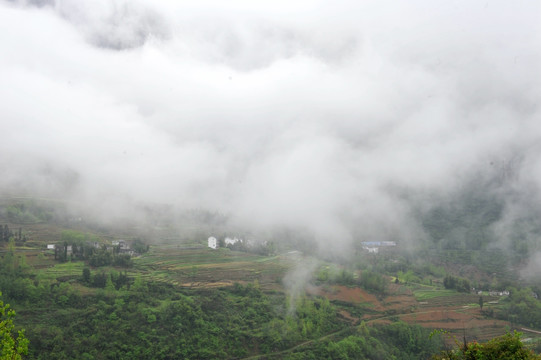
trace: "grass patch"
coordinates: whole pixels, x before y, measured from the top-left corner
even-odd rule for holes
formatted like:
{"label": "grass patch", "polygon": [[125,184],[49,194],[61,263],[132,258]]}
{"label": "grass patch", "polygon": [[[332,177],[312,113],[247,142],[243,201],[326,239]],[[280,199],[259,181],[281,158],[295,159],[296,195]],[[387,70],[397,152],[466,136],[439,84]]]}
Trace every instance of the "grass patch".
{"label": "grass patch", "polygon": [[149,252],[134,260],[134,271],[140,272],[147,281],[167,282],[173,285],[179,285],[196,284],[200,287],[208,286],[216,286],[222,283],[226,286],[236,282],[250,282],[257,279],[261,285],[271,287],[276,284],[276,280],[281,278],[290,264],[279,256],[262,256],[243,252],[214,250],[206,248],[185,248],[172,246],[156,247],[151,247]]}
{"label": "grass patch", "polygon": [[414,291],[414,295],[417,301],[424,301],[435,298],[439,297],[452,296],[459,294],[456,291],[443,289],[439,290],[431,289],[433,290],[416,290]]}
{"label": "grass patch", "polygon": [[84,262],[79,261],[77,262],[69,262],[57,264],[52,267],[50,267],[41,271],[42,278],[53,280],[59,277],[65,276],[69,276],[82,275],[82,271],[85,266]]}

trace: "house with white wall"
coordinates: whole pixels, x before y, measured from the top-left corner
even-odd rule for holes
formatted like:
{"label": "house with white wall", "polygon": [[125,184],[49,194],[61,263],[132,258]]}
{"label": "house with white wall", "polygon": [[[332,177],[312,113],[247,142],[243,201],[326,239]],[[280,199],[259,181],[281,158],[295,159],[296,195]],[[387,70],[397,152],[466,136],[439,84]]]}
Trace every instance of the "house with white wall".
{"label": "house with white wall", "polygon": [[212,236],[208,238],[208,247],[213,249],[217,249],[218,247],[218,243],[216,238]]}
{"label": "house with white wall", "polygon": [[232,238],[226,237],[224,240],[224,242],[226,246],[229,245],[233,245],[238,242],[241,241],[241,240],[236,237]]}

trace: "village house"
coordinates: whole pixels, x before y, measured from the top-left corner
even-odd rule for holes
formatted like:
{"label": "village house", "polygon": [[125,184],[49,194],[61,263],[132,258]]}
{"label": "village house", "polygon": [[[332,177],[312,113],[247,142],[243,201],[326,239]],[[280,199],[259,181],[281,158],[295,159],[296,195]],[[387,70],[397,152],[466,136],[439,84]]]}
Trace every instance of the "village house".
{"label": "village house", "polygon": [[136,253],[125,240],[113,240],[111,243],[113,247],[113,251],[117,251],[118,254],[127,254],[131,256],[135,256],[137,254]]}
{"label": "village house", "polygon": [[241,241],[239,242],[243,241],[237,238],[238,237],[232,238],[226,237],[224,241],[224,242],[226,246],[229,245],[233,245],[238,242]]}
{"label": "village house", "polygon": [[[501,291],[488,291],[488,295],[491,296],[508,296],[510,295],[509,291],[505,290]],[[478,296],[479,295],[483,295],[483,291],[482,292],[481,290],[477,291]]]}
{"label": "village house", "polygon": [[112,243],[113,246],[118,246],[122,249],[123,248],[128,248],[127,244],[125,240],[113,240]]}
{"label": "village house", "polygon": [[396,242],[392,241],[369,241],[365,242],[361,242],[361,245],[371,247],[392,247],[396,246]]}
{"label": "village house", "polygon": [[208,247],[213,249],[217,249],[218,247],[218,243],[216,238],[212,236],[208,238]]}
{"label": "village house", "polygon": [[379,253],[379,247],[394,247],[396,246],[396,242],[392,241],[370,241],[366,242],[361,242],[362,248],[370,253]]}
{"label": "village house", "polygon": [[373,253],[377,254],[379,252],[379,248],[377,247],[364,247],[362,248],[368,251],[368,253]]}

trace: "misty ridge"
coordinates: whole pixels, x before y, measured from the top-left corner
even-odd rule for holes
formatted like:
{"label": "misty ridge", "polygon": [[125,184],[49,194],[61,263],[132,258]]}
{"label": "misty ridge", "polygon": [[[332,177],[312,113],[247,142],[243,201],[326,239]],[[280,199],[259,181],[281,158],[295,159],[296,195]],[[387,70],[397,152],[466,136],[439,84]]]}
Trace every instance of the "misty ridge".
{"label": "misty ridge", "polygon": [[153,224],[176,224],[180,234],[195,221],[209,228],[204,234],[238,232],[258,239],[280,241],[302,238],[316,252],[344,256],[362,241],[396,241],[408,252],[428,242],[445,249],[498,249],[519,251],[524,275],[540,273],[535,259],[539,258],[541,161],[540,73],[539,5],[524,2],[442,3],[416,1],[405,4],[342,1],[245,4],[204,1],[197,4],[166,1],[27,1],[0,1],[0,108],[2,128],[0,189],[3,197],[22,196],[64,199],[73,213],[98,222],[132,221]]}

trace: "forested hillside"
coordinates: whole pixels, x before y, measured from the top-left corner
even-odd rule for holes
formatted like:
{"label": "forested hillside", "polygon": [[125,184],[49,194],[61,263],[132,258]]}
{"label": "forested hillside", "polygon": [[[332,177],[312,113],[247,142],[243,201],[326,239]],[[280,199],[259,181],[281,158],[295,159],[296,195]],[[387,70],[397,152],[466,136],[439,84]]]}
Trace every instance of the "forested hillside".
{"label": "forested hillside", "polygon": [[[81,221],[72,221],[55,213],[56,206],[24,201],[4,206],[1,215],[3,252],[0,273],[0,288],[3,300],[16,310],[15,329],[24,328],[29,342],[28,359],[107,359],[242,358],[262,356],[266,358],[323,358],[412,359],[427,358],[444,348],[445,337],[429,336],[434,329],[447,328],[453,334],[483,341],[512,329],[541,329],[541,302],[537,299],[538,283],[521,280],[518,271],[506,266],[514,263],[517,253],[492,248],[489,240],[476,250],[467,246],[442,246],[437,234],[448,234],[451,224],[464,224],[469,215],[488,208],[483,214],[469,220],[472,228],[480,224],[487,232],[503,210],[490,210],[496,203],[471,200],[478,206],[450,207],[446,211],[433,209],[427,212],[425,225],[432,239],[414,253],[397,245],[373,254],[359,248],[353,257],[337,262],[325,261],[292,249],[304,249],[303,242],[276,242],[262,254],[260,246],[230,246],[214,250],[206,247],[206,237],[194,242],[161,243],[127,233],[128,240],[115,240],[123,237],[116,228],[101,234]],[[38,213],[34,207],[49,209],[47,218],[13,218],[13,206],[27,213]],[[536,348],[537,340],[529,340],[528,346]],[[496,290],[505,291],[507,295],[492,294]],[[47,249],[52,243],[56,249]]]}

